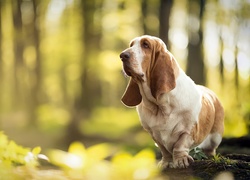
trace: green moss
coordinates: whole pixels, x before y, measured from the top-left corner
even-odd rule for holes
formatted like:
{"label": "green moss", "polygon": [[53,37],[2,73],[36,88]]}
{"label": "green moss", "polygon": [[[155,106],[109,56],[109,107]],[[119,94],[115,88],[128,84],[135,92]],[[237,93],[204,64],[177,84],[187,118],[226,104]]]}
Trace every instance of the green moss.
{"label": "green moss", "polygon": [[212,160],[216,163],[222,163],[227,165],[231,164],[231,165],[235,163],[234,160],[232,160],[219,154],[216,154],[213,158]]}

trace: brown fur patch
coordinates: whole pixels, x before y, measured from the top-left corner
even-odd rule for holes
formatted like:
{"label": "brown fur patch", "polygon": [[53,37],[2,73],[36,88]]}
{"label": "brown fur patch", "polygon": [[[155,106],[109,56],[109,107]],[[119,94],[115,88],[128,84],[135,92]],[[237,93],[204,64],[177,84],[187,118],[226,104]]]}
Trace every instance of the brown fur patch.
{"label": "brown fur patch", "polygon": [[214,132],[218,133],[222,135],[224,130],[224,124],[223,126],[224,116],[224,112],[223,108],[220,103],[215,94],[210,90],[209,89],[202,86],[198,86],[203,92],[202,104],[202,108],[199,116],[199,120],[197,124],[195,124],[192,133],[195,144],[200,144],[206,137],[209,133],[213,133]]}

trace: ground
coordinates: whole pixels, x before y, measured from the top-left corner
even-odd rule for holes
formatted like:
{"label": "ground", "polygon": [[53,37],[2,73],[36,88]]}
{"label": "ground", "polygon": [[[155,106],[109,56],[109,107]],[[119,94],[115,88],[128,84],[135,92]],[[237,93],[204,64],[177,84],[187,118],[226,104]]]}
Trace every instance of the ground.
{"label": "ground", "polygon": [[233,179],[238,180],[250,180],[250,137],[242,137],[240,138],[235,138],[223,139],[222,143],[218,149],[218,154],[214,157],[210,159],[204,160],[197,160],[193,163],[188,168],[184,169],[169,169],[171,168],[164,169],[163,174],[167,175],[171,180],[179,180],[195,178],[200,179],[224,179],[220,177],[223,175],[227,176],[227,180]]}

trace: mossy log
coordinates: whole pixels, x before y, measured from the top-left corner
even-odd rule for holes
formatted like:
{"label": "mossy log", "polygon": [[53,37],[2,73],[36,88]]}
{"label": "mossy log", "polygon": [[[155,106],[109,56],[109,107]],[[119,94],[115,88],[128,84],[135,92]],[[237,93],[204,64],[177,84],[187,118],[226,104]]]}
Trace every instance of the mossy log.
{"label": "mossy log", "polygon": [[163,173],[168,176],[170,180],[178,180],[195,178],[199,179],[203,179],[207,180],[216,178],[220,173],[225,172],[230,172],[232,179],[239,180],[249,180],[250,178],[250,155],[234,154],[227,154],[229,155],[221,156],[216,159],[194,161],[188,168],[182,169],[175,169],[167,168],[163,170]]}

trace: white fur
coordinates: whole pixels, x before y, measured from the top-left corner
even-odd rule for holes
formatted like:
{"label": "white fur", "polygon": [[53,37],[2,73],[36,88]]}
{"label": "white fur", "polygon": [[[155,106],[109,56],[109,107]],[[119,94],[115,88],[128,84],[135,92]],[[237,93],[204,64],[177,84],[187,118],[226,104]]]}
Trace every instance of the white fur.
{"label": "white fur", "polygon": [[212,149],[217,148],[218,144],[220,144],[221,140],[222,140],[222,136],[220,134],[216,133],[212,133],[210,134],[206,137],[206,138],[198,147],[202,148],[203,149]]}
{"label": "white fur", "polygon": [[134,55],[134,59],[135,60],[131,61],[131,64],[133,68],[134,72],[136,72],[138,74],[142,74],[144,73],[142,69],[141,65],[144,59],[143,56],[144,58],[144,53],[141,48],[140,41],[139,39],[134,41],[134,45],[131,47],[130,48],[132,52]]}
{"label": "white fur", "polygon": [[[192,157],[188,154],[189,150],[197,146],[192,133],[198,123],[199,125],[199,120],[202,109],[203,96],[213,104],[213,101],[209,95],[204,95],[204,88],[201,88],[194,83],[184,72],[179,66],[176,61],[174,70],[176,76],[175,81],[176,87],[170,91],[160,95],[156,98],[152,95],[150,87],[146,76],[143,76],[143,81],[137,81],[142,98],[142,102],[137,107],[138,112],[142,126],[149,132],[161,150],[163,157],[161,163],[162,167],[186,167],[189,165],[188,161],[193,161]],[[166,45],[159,38],[148,36],[144,36],[133,39],[133,46],[129,48],[133,55],[131,63],[132,63],[133,72],[140,74],[146,74],[143,70],[142,64],[144,59],[145,54],[141,46],[140,42],[142,38],[156,39],[169,55],[172,56],[167,50]],[[210,133],[200,145],[200,147],[205,149],[214,153],[221,140],[221,135],[218,133]],[[224,111],[221,107],[220,111]],[[202,131],[202,127],[198,127]],[[172,61],[176,60],[173,57]]]}
{"label": "white fur", "polygon": [[[176,143],[172,140],[176,135],[176,137],[185,131],[192,131],[186,128],[192,128],[194,123],[198,121],[200,111],[202,106],[201,101],[202,96],[193,81],[181,70],[179,76],[176,81],[176,86],[173,90],[165,94],[157,101],[152,95],[150,90],[145,81],[139,85],[142,98],[142,102],[137,108],[140,119],[143,127],[151,133],[154,139],[161,139],[161,142],[169,152],[172,152],[173,143]],[[189,121],[189,127],[183,127],[183,121]],[[184,110],[186,115],[187,116],[183,117]],[[159,107],[159,109],[156,108]],[[175,129],[175,131],[172,130]]]}

